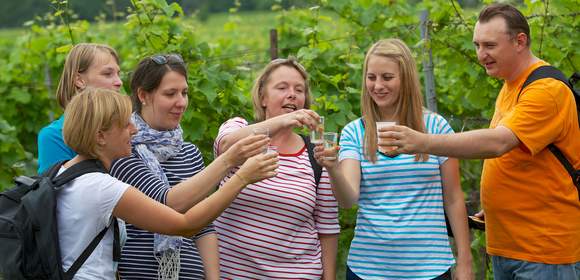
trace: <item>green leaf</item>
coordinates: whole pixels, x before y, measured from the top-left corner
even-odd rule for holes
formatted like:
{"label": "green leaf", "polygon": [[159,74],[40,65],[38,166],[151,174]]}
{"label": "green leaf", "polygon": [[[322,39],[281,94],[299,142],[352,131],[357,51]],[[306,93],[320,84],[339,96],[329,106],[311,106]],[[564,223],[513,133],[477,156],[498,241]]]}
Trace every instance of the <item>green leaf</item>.
{"label": "green leaf", "polygon": [[217,91],[215,86],[213,83],[206,81],[205,81],[201,84],[200,88],[201,92],[205,95],[209,103],[212,103],[215,99],[217,96]]}
{"label": "green leaf", "polygon": [[373,9],[365,9],[362,14],[361,17],[361,24],[364,26],[368,26],[375,21],[375,20],[377,16],[377,10]]}
{"label": "green leaf", "polygon": [[72,49],[73,45],[71,44],[66,44],[68,45],[64,45],[57,48],[56,51],[58,53],[67,53]]}
{"label": "green leaf", "polygon": [[12,90],[8,96],[8,98],[9,98],[19,103],[26,104],[30,102],[31,98],[31,97],[30,93],[19,88],[16,88]]}

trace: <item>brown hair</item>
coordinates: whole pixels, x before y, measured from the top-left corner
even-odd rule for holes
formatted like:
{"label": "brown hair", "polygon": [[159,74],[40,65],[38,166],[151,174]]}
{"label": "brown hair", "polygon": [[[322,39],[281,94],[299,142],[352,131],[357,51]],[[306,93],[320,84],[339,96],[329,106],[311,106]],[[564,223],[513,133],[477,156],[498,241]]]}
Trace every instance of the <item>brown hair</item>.
{"label": "brown hair", "polygon": [[485,23],[496,17],[500,17],[504,19],[506,23],[507,29],[508,34],[514,39],[519,33],[524,33],[527,38],[527,46],[529,47],[531,43],[530,28],[526,19],[524,15],[516,8],[508,4],[495,3],[485,7],[480,13],[478,17],[478,22]]}
{"label": "brown hair", "polygon": [[81,43],[76,45],[71,49],[66,58],[63,71],[56,92],[56,97],[61,108],[65,109],[67,105],[79,89],[75,84],[76,76],[87,71],[95,59],[97,52],[102,52],[110,54],[119,65],[119,57],[114,49],[106,45],[91,43]]}
{"label": "brown hair", "polygon": [[128,96],[124,95],[112,90],[88,87],[72,98],[65,111],[65,115],[63,129],[63,136],[65,144],[79,154],[92,158],[98,158],[98,151],[96,135],[100,131],[107,131],[117,124],[120,128],[128,125],[131,114],[131,102]]}
{"label": "brown hair", "polygon": [[184,76],[186,80],[188,76],[186,66],[181,56],[174,54],[169,54],[165,55],[156,55],[142,59],[139,63],[131,78],[131,98],[133,105],[133,110],[140,114],[143,107],[138,95],[139,88],[147,93],[152,93],[160,84],[164,76],[169,72],[174,71]]}
{"label": "brown hair", "polygon": [[[420,132],[425,132],[425,127],[423,117],[423,106],[421,90],[419,79],[415,63],[410,50],[404,42],[398,39],[390,38],[381,40],[372,45],[368,51],[365,58],[363,68],[361,99],[361,107],[362,115],[365,125],[365,137],[363,145],[364,154],[366,159],[374,163],[377,159],[376,153],[377,149],[377,141],[376,122],[381,120],[380,110],[368,92],[366,86],[366,79],[368,68],[368,64],[371,57],[378,56],[388,58],[397,63],[399,67],[400,77],[400,87],[398,100],[396,106],[396,112],[398,119],[400,125],[404,125]],[[416,154],[415,161],[419,160],[424,161],[428,159],[428,154]]]}
{"label": "brown hair", "polygon": [[266,116],[264,107],[262,107],[262,101],[266,93],[264,89],[269,81],[272,73],[281,66],[286,66],[297,70],[305,81],[305,101],[304,108],[309,109],[312,101],[309,85],[309,81],[308,74],[303,66],[293,57],[289,57],[286,59],[281,58],[273,60],[267,64],[255,80],[252,90],[252,96],[254,111],[254,121],[259,122],[264,121]]}

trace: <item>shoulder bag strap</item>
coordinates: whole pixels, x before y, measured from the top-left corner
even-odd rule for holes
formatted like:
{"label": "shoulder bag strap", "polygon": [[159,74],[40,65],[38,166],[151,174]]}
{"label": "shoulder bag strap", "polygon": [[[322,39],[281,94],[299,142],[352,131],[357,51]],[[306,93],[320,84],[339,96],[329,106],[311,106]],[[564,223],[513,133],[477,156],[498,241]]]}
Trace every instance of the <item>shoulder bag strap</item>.
{"label": "shoulder bag strap", "polygon": [[314,156],[314,149],[315,145],[314,144],[310,142],[310,140],[308,136],[300,135],[305,143],[309,158],[312,168],[314,172],[315,183],[317,188],[318,188],[322,173],[322,166],[319,165]]}
{"label": "shoulder bag strap", "polygon": [[114,228],[113,256],[114,261],[120,261],[120,249],[119,232],[119,228],[117,218],[113,217],[110,224],[101,231],[91,242],[83,251],[79,257],[75,261],[72,265],[65,273],[65,280],[72,280],[76,273],[96,248],[112,224]]}
{"label": "shoulder bag strap", "polygon": [[[546,66],[541,66],[536,69],[527,77],[518,93],[516,102],[519,101],[519,97],[526,86],[537,80],[545,78],[553,78],[559,80],[565,84],[573,91],[573,88],[570,83],[562,72],[556,68],[552,66],[544,65]],[[572,180],[578,191],[579,201],[580,199],[580,170],[575,170],[572,165],[564,155],[561,150],[552,143],[548,145],[548,148],[554,155],[567,171],[572,179]]]}

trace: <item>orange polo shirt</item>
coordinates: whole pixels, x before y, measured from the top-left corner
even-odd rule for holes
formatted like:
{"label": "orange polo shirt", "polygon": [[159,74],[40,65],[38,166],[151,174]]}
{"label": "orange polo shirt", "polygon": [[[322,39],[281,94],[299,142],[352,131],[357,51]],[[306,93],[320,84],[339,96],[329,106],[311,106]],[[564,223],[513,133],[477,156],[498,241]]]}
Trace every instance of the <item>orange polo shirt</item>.
{"label": "orange polo shirt", "polygon": [[572,163],[576,169],[580,169],[580,132],[574,98],[566,85],[559,81],[551,78],[538,80],[527,86],[516,103],[516,98],[521,86],[529,74],[538,67],[548,63],[540,61],[527,69],[519,78],[512,82],[505,82],[496,101],[495,111],[490,127],[494,128],[499,125],[509,128],[520,139],[521,145],[500,157],[485,160],[481,183],[481,200],[485,211],[487,246],[488,254],[527,261],[554,264],[566,264],[580,261],[580,203],[577,190],[566,170],[557,159],[547,148],[547,144],[554,143]]}

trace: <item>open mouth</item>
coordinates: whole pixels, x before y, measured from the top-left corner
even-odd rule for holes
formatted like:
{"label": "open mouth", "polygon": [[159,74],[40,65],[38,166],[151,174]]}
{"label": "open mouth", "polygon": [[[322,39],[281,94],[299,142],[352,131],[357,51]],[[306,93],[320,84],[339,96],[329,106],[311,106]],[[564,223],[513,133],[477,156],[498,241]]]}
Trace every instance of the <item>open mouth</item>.
{"label": "open mouth", "polygon": [[292,110],[290,111],[295,111],[297,110],[297,106],[293,104],[285,104],[287,105],[283,105],[282,108]]}

